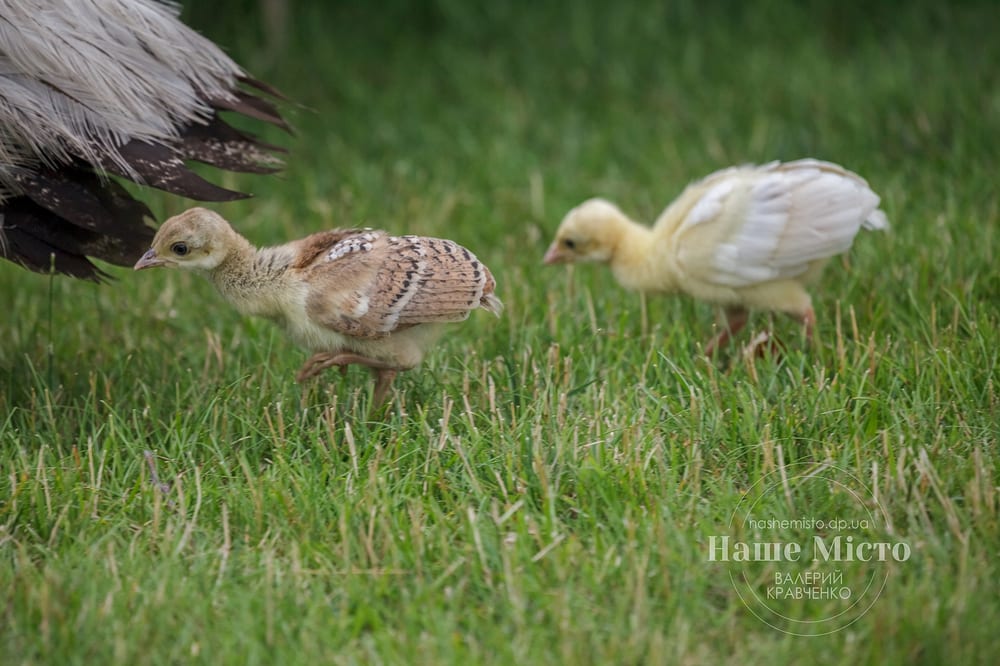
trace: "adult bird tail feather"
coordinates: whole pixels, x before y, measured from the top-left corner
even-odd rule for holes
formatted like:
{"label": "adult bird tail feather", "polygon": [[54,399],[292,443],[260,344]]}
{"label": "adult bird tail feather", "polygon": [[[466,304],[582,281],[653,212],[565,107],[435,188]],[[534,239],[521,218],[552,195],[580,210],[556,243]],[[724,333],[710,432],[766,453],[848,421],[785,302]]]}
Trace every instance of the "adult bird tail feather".
{"label": "adult bird tail feather", "polygon": [[56,271],[77,277],[99,280],[106,276],[87,257],[130,266],[152,239],[151,211],[111,179],[112,175],[197,200],[231,201],[248,195],[214,185],[189,169],[185,163],[193,159],[225,170],[266,174],[281,169],[280,149],[224,122],[219,112],[233,112],[292,132],[273,100],[285,100],[278,90],[248,75],[216,45],[181,22],[176,4],[151,0],[0,0],[0,256],[35,271]]}

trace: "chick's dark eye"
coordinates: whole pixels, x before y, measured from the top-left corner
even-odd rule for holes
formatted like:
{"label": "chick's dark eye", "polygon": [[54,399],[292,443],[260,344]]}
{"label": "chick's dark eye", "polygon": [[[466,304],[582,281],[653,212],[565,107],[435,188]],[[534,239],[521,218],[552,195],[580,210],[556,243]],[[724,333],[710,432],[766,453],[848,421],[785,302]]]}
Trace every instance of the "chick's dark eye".
{"label": "chick's dark eye", "polygon": [[563,244],[566,248],[571,250],[576,248],[576,243],[574,240],[567,238],[568,239],[564,239]]}
{"label": "chick's dark eye", "polygon": [[189,251],[188,246],[184,242],[178,242],[171,245],[171,250],[175,255],[179,256],[183,256],[187,255]]}

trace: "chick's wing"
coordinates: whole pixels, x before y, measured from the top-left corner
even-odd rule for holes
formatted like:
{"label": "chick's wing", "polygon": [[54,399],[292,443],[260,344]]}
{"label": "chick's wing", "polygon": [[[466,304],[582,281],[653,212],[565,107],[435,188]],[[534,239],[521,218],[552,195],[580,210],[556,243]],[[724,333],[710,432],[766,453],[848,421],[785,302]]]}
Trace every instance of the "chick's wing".
{"label": "chick's wing", "polygon": [[488,269],[468,250],[449,240],[414,236],[393,237],[377,231],[364,231],[336,242],[312,264],[307,273],[309,291],[306,302],[307,313],[316,322],[343,334],[365,338],[381,338],[402,327],[435,322],[451,322],[464,320],[494,288],[494,280]]}
{"label": "chick's wing", "polygon": [[738,288],[778,279],[794,278],[806,272],[811,262],[847,251],[861,225],[879,227],[884,225],[884,216],[877,209],[879,198],[860,177],[835,165],[815,160],[802,160],[785,164],[773,163],[755,168],[733,168],[718,172],[689,187],[676,203],[665,212],[658,223],[669,236],[679,269],[689,278],[720,286]]}

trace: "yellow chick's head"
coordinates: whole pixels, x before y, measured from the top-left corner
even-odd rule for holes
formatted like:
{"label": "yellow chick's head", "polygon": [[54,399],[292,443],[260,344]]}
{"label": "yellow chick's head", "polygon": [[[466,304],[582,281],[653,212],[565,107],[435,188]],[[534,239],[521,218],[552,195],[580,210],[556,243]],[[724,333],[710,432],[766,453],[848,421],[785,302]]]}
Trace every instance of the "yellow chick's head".
{"label": "yellow chick's head", "polygon": [[610,262],[622,233],[622,227],[628,223],[628,219],[620,209],[613,204],[603,199],[595,198],[586,201],[574,208],[565,216],[558,229],[555,238],[545,254],[544,263],[549,264],[577,262]]}
{"label": "yellow chick's head", "polygon": [[183,268],[191,270],[211,271],[224,261],[233,245],[231,240],[237,235],[227,221],[215,212],[197,206],[167,220],[158,230],[149,249],[135,264],[134,270],[161,266]]}

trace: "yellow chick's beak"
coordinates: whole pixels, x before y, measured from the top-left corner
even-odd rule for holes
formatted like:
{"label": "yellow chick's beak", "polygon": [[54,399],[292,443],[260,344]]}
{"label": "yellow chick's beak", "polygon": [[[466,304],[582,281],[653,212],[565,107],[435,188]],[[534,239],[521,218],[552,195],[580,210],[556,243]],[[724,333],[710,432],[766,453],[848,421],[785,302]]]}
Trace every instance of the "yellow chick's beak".
{"label": "yellow chick's beak", "polygon": [[166,262],[158,257],[155,250],[151,248],[138,260],[134,266],[135,271],[164,265]]}
{"label": "yellow chick's beak", "polygon": [[566,263],[571,260],[571,256],[562,250],[557,241],[554,241],[549,247],[545,254],[543,263],[547,265],[562,263]]}

